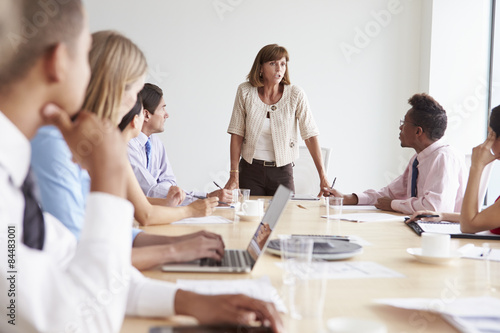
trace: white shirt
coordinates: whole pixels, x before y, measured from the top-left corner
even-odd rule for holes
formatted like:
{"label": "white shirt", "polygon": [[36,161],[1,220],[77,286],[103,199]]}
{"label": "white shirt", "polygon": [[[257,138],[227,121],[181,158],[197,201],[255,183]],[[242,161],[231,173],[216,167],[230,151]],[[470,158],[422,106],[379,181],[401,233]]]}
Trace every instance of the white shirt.
{"label": "white shirt", "polygon": [[[92,192],[88,198],[84,225],[78,245],[73,234],[51,215],[45,214],[45,240],[43,250],[30,249],[22,243],[24,200],[21,188],[28,171],[31,156],[29,140],[0,112],[0,250],[0,303],[4,314],[8,305],[14,302],[13,318],[3,315],[0,324],[0,332],[116,332],[120,330],[125,313],[132,315],[167,316],[174,314],[175,285],[145,278],[130,265],[131,250],[130,237],[133,214],[133,207],[128,201],[105,193]],[[10,235],[15,235],[15,263],[9,256],[8,247]],[[15,288],[11,288],[10,277],[15,281]],[[14,232],[9,234],[9,225]]]}
{"label": "white shirt", "polygon": [[275,156],[272,138],[272,134],[271,130],[270,119],[266,118],[264,121],[260,135],[257,142],[255,151],[254,158],[255,159],[266,161],[275,161]]}

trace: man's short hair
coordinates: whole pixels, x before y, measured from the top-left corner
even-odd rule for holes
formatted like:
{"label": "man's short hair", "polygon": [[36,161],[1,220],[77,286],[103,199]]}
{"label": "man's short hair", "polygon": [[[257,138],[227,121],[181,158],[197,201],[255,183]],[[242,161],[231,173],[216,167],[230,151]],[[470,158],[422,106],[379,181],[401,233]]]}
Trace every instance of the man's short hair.
{"label": "man's short hair", "polygon": [[427,94],[423,93],[413,95],[407,102],[412,106],[411,113],[411,117],[414,124],[422,128],[424,133],[433,141],[436,141],[443,137],[447,127],[447,117],[446,112],[442,106],[433,98]]}
{"label": "man's short hair", "polygon": [[140,93],[142,98],[143,104],[144,109],[149,111],[152,114],[154,114],[160,103],[163,96],[163,92],[162,89],[155,85],[150,83],[146,83]]}
{"label": "man's short hair", "polygon": [[2,73],[2,68],[11,61],[11,57],[15,54],[14,50],[9,41],[8,36],[11,32],[18,29],[17,25],[19,25],[21,20],[20,11],[20,2],[16,0],[0,0],[0,73]]}
{"label": "man's short hair", "polygon": [[[0,68],[0,90],[4,89],[9,85],[23,79],[39,58],[46,52],[59,43],[65,43],[71,52],[83,28],[84,20],[83,8],[81,0],[14,0],[19,8],[20,20],[15,24],[11,24],[5,36],[2,30],[1,45],[3,51],[7,47],[2,53],[9,51],[15,55],[2,62]],[[0,15],[2,20],[4,15]]]}
{"label": "man's short hair", "polygon": [[490,117],[490,126],[495,133],[497,137],[500,137],[500,105],[499,105],[492,109]]}

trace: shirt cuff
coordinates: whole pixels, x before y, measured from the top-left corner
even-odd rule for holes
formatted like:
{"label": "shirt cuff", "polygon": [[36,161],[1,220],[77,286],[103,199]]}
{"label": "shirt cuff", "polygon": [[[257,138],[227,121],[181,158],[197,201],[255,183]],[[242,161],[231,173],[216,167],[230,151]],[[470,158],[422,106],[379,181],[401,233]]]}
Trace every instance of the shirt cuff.
{"label": "shirt cuff", "polygon": [[127,314],[131,315],[147,317],[167,317],[175,315],[175,298],[178,288],[175,284],[168,282],[146,278],[134,268],[132,268],[132,275],[131,288],[129,292],[129,299],[127,305]]}
{"label": "shirt cuff", "polygon": [[372,203],[370,196],[364,193],[352,193],[357,196],[358,200],[358,205],[370,205],[375,203],[373,201]]}
{"label": "shirt cuff", "polygon": [[133,219],[133,206],[129,201],[103,192],[91,192],[87,199],[85,217],[85,221],[80,238],[80,242],[87,240],[102,240],[109,241],[110,238],[120,241],[126,239],[130,240],[130,235]]}
{"label": "shirt cuff", "polygon": [[132,241],[133,243],[135,239],[139,233],[143,232],[143,230],[136,228],[132,228]]}

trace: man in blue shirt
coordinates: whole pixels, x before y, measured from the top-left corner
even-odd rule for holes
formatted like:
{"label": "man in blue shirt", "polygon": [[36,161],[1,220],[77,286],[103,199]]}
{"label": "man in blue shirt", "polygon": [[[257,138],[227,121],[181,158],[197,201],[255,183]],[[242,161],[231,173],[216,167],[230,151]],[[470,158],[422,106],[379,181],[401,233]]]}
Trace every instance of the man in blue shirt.
{"label": "man in blue shirt", "polygon": [[[164,132],[164,122],[169,116],[166,110],[166,105],[163,96],[163,92],[158,86],[147,83],[140,93],[143,101],[145,119],[142,131],[137,138],[131,139],[128,145],[128,149],[129,159],[137,179],[145,195],[149,197],[158,198],[164,198],[169,192],[173,186],[177,186],[177,182],[167,155],[165,148],[160,139],[152,134]],[[210,193],[190,191],[186,193],[177,187],[175,190],[181,191],[182,195],[185,199],[182,204],[185,205],[191,203],[199,197],[218,197],[221,202],[232,202],[232,191],[225,189],[220,189]]]}
{"label": "man in blue shirt", "polygon": [[[32,155],[31,166],[38,182],[43,210],[53,215],[60,221],[79,239],[80,233],[84,223],[85,209],[88,195],[90,191],[90,178],[88,172],[72,161],[72,154],[59,130],[53,126],[46,126],[41,128],[31,142],[32,148]],[[132,264],[137,268],[143,270],[168,262],[180,262],[198,259],[204,257],[212,257],[215,253],[214,249],[223,244],[222,239],[219,235],[204,231],[177,237],[171,237],[148,234],[137,228],[132,228]]]}

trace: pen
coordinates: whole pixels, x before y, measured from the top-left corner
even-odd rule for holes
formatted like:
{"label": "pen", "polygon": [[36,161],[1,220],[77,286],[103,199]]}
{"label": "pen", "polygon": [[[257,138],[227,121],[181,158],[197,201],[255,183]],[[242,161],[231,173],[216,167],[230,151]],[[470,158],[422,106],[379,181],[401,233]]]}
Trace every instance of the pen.
{"label": "pen", "polygon": [[487,257],[485,258],[489,257],[490,254],[492,250],[490,247],[487,251],[486,255],[485,252],[482,252],[480,255],[480,257]]}
{"label": "pen", "polygon": [[439,215],[425,214],[419,214],[421,215],[417,215],[416,218],[426,218],[439,217]]}
{"label": "pen", "polygon": [[332,190],[334,186],[337,178],[335,177],[332,183],[331,188]]}
{"label": "pen", "polygon": [[[207,197],[203,196],[193,195],[194,198],[201,199],[207,199]],[[227,205],[230,206],[230,204],[222,201],[218,201],[219,204]]]}
{"label": "pen", "polygon": [[220,186],[214,181],[212,182],[220,189],[222,189],[221,186]]}

